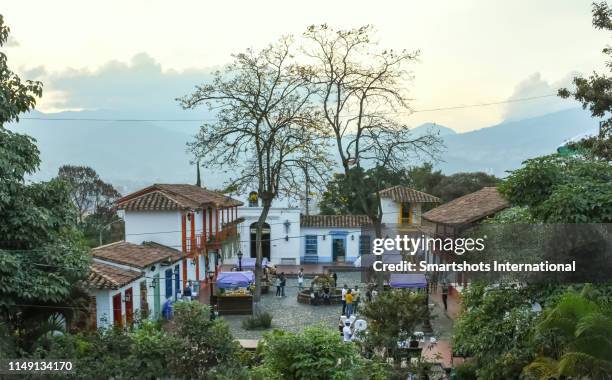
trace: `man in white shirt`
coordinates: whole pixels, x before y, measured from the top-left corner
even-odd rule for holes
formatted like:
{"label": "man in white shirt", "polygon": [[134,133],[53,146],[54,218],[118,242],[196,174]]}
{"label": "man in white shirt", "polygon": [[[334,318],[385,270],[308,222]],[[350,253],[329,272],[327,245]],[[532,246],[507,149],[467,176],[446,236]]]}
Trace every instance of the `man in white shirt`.
{"label": "man in white shirt", "polygon": [[303,290],[304,276],[303,268],[300,268],[300,270],[298,273],[297,278],[299,291]]}
{"label": "man in white shirt", "polygon": [[347,285],[345,283],[344,286],[342,289],[341,297],[342,305],[342,315],[345,315],[346,309],[346,296],[348,289]]}
{"label": "man in white shirt", "polygon": [[345,325],[343,329],[343,339],[345,343],[347,342],[351,342],[353,334],[351,330],[351,323],[349,319],[348,318],[345,322]]}

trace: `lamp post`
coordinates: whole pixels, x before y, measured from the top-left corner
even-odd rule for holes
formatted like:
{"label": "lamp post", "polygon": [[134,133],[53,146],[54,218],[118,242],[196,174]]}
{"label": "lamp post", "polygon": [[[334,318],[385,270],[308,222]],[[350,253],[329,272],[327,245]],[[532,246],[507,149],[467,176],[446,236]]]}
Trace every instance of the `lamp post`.
{"label": "lamp post", "polygon": [[238,260],[238,270],[241,271],[242,271],[242,260],[243,254],[240,249],[237,254]]}
{"label": "lamp post", "polygon": [[208,274],[209,280],[210,292],[210,296],[209,303],[212,309],[213,305],[213,281],[215,273],[214,271],[210,271]]}

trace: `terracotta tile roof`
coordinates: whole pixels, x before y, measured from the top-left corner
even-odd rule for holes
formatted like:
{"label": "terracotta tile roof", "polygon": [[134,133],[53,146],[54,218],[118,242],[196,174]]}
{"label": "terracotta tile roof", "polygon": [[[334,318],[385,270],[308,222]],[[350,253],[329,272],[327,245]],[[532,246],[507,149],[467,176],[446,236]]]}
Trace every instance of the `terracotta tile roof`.
{"label": "terracotta tile roof", "polygon": [[143,273],[139,271],[122,269],[112,265],[97,262],[91,263],[90,272],[86,281],[87,285],[95,289],[117,289],[143,276]]}
{"label": "terracotta tile roof", "polygon": [[168,261],[173,262],[178,261],[182,257],[180,252],[169,247],[163,246],[159,244],[151,245],[151,243],[144,243],[140,245],[122,241],[98,247],[93,249],[92,252],[93,258],[105,261],[144,269],[154,264],[164,261]]}
{"label": "terracotta tile roof", "polygon": [[432,222],[451,225],[457,225],[471,223],[492,215],[501,210],[509,207],[509,204],[497,190],[495,187],[484,187],[483,189],[460,197],[433,209],[423,214],[423,218]]}
{"label": "terracotta tile roof", "polygon": [[116,201],[116,208],[131,211],[161,211],[185,209],[196,209],[209,206],[214,207],[231,207],[244,205],[241,201],[229,197],[217,192],[193,185],[185,184],[155,184],[146,188],[130,194],[129,194]]}
{"label": "terracotta tile roof", "polygon": [[398,185],[379,191],[381,197],[386,198],[390,198],[397,202],[425,203],[439,203],[441,200],[435,196],[422,192],[409,188],[405,186]]}
{"label": "terracotta tile roof", "polygon": [[331,228],[335,227],[348,228],[359,228],[365,225],[369,225],[371,220],[365,215],[300,215],[300,223],[301,227],[316,227]]}

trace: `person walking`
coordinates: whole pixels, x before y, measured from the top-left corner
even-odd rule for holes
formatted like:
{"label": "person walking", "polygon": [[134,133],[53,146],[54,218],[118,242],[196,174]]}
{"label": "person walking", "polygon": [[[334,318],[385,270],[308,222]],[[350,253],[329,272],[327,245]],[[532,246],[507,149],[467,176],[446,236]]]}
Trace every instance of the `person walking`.
{"label": "person walking", "polygon": [[344,286],[342,289],[341,297],[342,305],[342,315],[347,315],[345,314],[346,310],[346,297],[347,291],[348,289],[346,284],[344,284]]}
{"label": "person walking", "polygon": [[356,284],[354,291],[352,292],[353,298],[353,313],[356,314],[357,314],[357,312],[360,300],[360,292],[358,287]]}
{"label": "person walking", "polygon": [[447,311],[447,302],[449,290],[449,287],[445,280],[442,285],[442,299],[444,307],[444,310]]}
{"label": "person walking", "polygon": [[352,315],[353,315],[353,295],[351,289],[348,289],[346,295],[345,294],[346,310],[346,316],[349,317]]}
{"label": "person walking", "polygon": [[283,271],[281,274],[281,296],[283,297],[287,296],[285,295],[286,279],[287,279],[285,274]]}
{"label": "person walking", "polygon": [[300,268],[300,270],[298,273],[297,278],[299,291],[302,291],[303,289],[304,279],[304,275],[303,268]]}
{"label": "person walking", "polygon": [[280,276],[276,276],[275,280],[276,292],[276,297],[280,297],[281,295],[281,280]]}

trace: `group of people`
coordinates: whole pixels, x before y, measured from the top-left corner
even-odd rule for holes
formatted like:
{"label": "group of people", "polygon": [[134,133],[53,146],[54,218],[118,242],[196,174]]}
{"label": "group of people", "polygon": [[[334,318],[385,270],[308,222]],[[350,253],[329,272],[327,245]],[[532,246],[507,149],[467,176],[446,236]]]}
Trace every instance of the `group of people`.
{"label": "group of people", "polygon": [[347,283],[343,285],[341,298],[342,302],[342,315],[350,316],[357,313],[358,308],[360,301],[360,292],[357,284],[354,289],[348,288]]}

